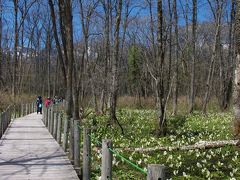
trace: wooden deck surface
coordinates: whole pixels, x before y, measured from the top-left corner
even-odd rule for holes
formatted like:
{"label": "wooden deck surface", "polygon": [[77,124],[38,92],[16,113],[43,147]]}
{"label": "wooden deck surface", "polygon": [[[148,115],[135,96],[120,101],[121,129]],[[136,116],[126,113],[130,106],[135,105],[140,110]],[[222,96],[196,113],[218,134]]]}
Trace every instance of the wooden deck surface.
{"label": "wooden deck surface", "polygon": [[31,179],[48,180],[52,179],[59,180],[73,180],[78,179],[77,175],[72,166],[66,155],[62,149],[50,134],[44,125],[41,119],[42,115],[34,113],[17,119],[13,121],[10,127],[5,133],[0,141],[0,180],[33,180]]}

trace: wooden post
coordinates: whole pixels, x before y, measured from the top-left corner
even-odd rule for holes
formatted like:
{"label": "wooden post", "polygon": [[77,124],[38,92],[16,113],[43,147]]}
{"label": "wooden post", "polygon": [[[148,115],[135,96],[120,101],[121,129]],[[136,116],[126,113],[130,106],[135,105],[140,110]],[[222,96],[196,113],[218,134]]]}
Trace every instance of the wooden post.
{"label": "wooden post", "polygon": [[45,126],[46,126],[47,116],[47,108],[45,106],[43,109],[43,121]]}
{"label": "wooden post", "polygon": [[11,115],[12,107],[9,107],[7,111],[7,117],[8,115],[7,120],[7,128],[9,124],[10,124],[11,120]]}
{"label": "wooden post", "polygon": [[58,118],[58,113],[56,112],[54,112],[54,122],[53,135],[54,139],[57,140],[57,132]]}
{"label": "wooden post", "polygon": [[32,102],[32,113],[34,113],[34,110],[35,104],[36,103]]}
{"label": "wooden post", "polygon": [[21,106],[21,117],[24,116],[24,107],[22,103]]}
{"label": "wooden post", "polygon": [[83,131],[83,180],[89,180],[90,178],[91,162],[91,139],[90,134],[91,136],[91,130],[87,128],[84,128]]}
{"label": "wooden post", "polygon": [[17,105],[13,105],[11,108],[11,115],[14,120],[16,118],[19,117],[19,113],[18,112],[19,106]]}
{"label": "wooden post", "polygon": [[29,104],[27,102],[26,107],[26,115],[30,114],[29,113]]}
{"label": "wooden post", "polygon": [[24,115],[24,106],[25,105],[21,104],[21,117],[25,116]]}
{"label": "wooden post", "polygon": [[45,126],[46,122],[45,124],[46,116],[46,109],[45,108],[41,109],[43,110],[43,118],[42,120]]}
{"label": "wooden post", "polygon": [[3,123],[3,133],[2,131],[3,135],[6,129],[7,121],[7,111],[4,112]]}
{"label": "wooden post", "polygon": [[73,162],[71,163],[74,163],[74,125],[73,121],[74,121],[72,117],[70,120],[70,124],[69,133],[70,131],[69,136],[69,160]]}
{"label": "wooden post", "polygon": [[27,114],[30,114],[30,104],[28,102],[27,106],[27,108],[28,106],[27,111],[28,109]]}
{"label": "wooden post", "polygon": [[147,173],[148,172],[147,176],[147,180],[166,180],[166,166],[157,164],[150,164],[148,165],[148,169]]}
{"label": "wooden post", "polygon": [[2,123],[1,134],[3,135],[4,134],[5,122],[5,110],[2,114]]}
{"label": "wooden post", "polygon": [[26,104],[25,107],[25,115],[28,115],[28,104]]}
{"label": "wooden post", "polygon": [[61,132],[62,120],[61,113],[58,113],[58,118],[57,131],[57,140],[58,144],[61,144]]}
{"label": "wooden post", "polygon": [[111,180],[112,178],[112,162],[113,156],[109,149],[107,148],[112,148],[112,141],[108,139],[102,141],[102,161],[101,176],[101,180],[105,180],[109,179]]}
{"label": "wooden post", "polygon": [[3,118],[3,114],[4,113],[0,112],[0,139],[2,136],[2,124]]}
{"label": "wooden post", "polygon": [[69,127],[69,123],[70,119],[65,118],[64,121],[64,126],[63,135],[64,133],[63,138],[63,149],[66,153],[67,149],[68,140],[69,130],[68,132]]}
{"label": "wooden post", "polygon": [[49,114],[48,116],[49,112],[49,108],[46,108],[46,113],[45,118],[46,116],[45,122],[45,126],[48,127],[48,122]]}
{"label": "wooden post", "polygon": [[48,124],[47,122],[48,126],[47,125],[48,128],[49,133],[50,132],[51,120],[51,112],[52,110],[50,106],[48,109]]}
{"label": "wooden post", "polygon": [[7,109],[4,114],[4,133],[7,128]]}
{"label": "wooden post", "polygon": [[6,130],[8,125],[9,117],[9,108],[7,108],[6,112],[6,116],[5,129]]}
{"label": "wooden post", "polygon": [[80,127],[79,129],[80,125],[80,120],[73,120],[73,127],[74,125],[73,129],[74,133],[73,131],[74,139],[74,164],[75,168],[79,168],[80,166]]}
{"label": "wooden post", "polygon": [[54,108],[52,105],[51,110],[51,121],[50,128],[50,132],[53,136],[54,122]]}
{"label": "wooden post", "polygon": [[32,104],[31,102],[30,105],[30,112],[33,113]]}
{"label": "wooden post", "polygon": [[29,114],[33,113],[32,112],[32,107],[30,102],[29,104]]}

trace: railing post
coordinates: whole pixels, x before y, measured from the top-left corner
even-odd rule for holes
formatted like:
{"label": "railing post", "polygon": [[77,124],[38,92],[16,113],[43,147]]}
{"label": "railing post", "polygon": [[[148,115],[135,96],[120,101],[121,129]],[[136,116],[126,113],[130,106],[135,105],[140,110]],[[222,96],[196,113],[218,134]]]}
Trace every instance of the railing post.
{"label": "railing post", "polygon": [[24,108],[22,103],[21,106],[21,117],[24,116]]}
{"label": "railing post", "polygon": [[45,126],[48,127],[48,124],[49,120],[48,122],[49,114],[48,116],[49,112],[49,107],[46,108],[45,121]]}
{"label": "railing post", "polygon": [[26,104],[25,107],[25,115],[28,115],[28,104]]}
{"label": "railing post", "polygon": [[64,123],[64,130],[63,135],[64,133],[63,138],[63,149],[66,153],[67,149],[68,140],[69,130],[69,123],[70,119],[69,119],[66,117],[65,116]]}
{"label": "railing post", "polygon": [[58,120],[57,129],[57,140],[58,144],[61,144],[61,132],[62,120],[61,113],[58,113],[58,118],[57,122]]}
{"label": "railing post", "polygon": [[35,104],[36,103],[32,102],[32,113],[34,113],[34,110]]}
{"label": "railing post", "polygon": [[6,113],[6,124],[4,132],[7,128],[9,119],[9,108],[7,108]]}
{"label": "railing post", "polygon": [[88,128],[84,128],[83,131],[83,180],[89,180],[90,178],[91,162],[91,136],[90,138],[91,130]]}
{"label": "railing post", "polygon": [[[14,105],[14,108],[11,112],[12,115],[15,115],[13,116],[14,120],[15,118],[19,118],[20,116],[19,106],[20,107],[19,105]],[[14,112],[13,113],[13,111],[14,111]]]}
{"label": "railing post", "polygon": [[73,120],[73,129],[74,133],[73,131],[74,141],[74,166],[77,168],[81,167],[80,166],[80,120]]}
{"label": "railing post", "polygon": [[45,124],[46,116],[46,110],[44,106],[42,109],[43,113],[43,117],[42,115],[43,118],[42,120],[45,126],[46,122]]}
{"label": "railing post", "polygon": [[52,106],[51,109],[51,123],[50,128],[50,132],[53,136],[54,122],[54,106]]}
{"label": "railing post", "polygon": [[47,124],[46,126],[47,122],[47,108],[45,106],[43,109],[43,121],[45,126],[47,127]]}
{"label": "railing post", "polygon": [[72,117],[70,120],[69,136],[69,156],[70,162],[71,160],[74,164],[74,125],[73,121],[74,121]]}
{"label": "railing post", "polygon": [[51,127],[50,128],[51,124],[51,113],[52,109],[51,106],[49,106],[48,111],[48,124],[47,128],[48,126],[48,130],[50,133],[50,129]]}
{"label": "railing post", "polygon": [[3,129],[2,133],[3,135],[6,129],[7,121],[7,111],[4,112],[3,125]]}
{"label": "railing post", "polygon": [[0,112],[0,139],[2,136],[2,126],[3,118],[3,114],[4,113]]}
{"label": "railing post", "polygon": [[167,170],[166,166],[157,164],[149,164],[148,167],[147,176],[147,180],[166,180],[166,168]]}
{"label": "railing post", "polygon": [[57,131],[58,117],[58,113],[56,112],[54,112],[54,121],[53,134],[54,139],[57,140]]}
{"label": "railing post", "polygon": [[11,105],[8,109],[8,119],[7,126],[10,124],[12,116],[12,108]]}
{"label": "railing post", "polygon": [[105,180],[109,179],[111,180],[112,178],[112,162],[113,156],[109,149],[110,148],[112,148],[112,141],[108,139],[102,141],[102,159],[101,176],[101,180]]}
{"label": "railing post", "polygon": [[29,104],[30,109],[30,113],[32,113],[32,103]]}
{"label": "railing post", "polygon": [[5,110],[2,114],[2,124],[1,133],[3,136],[4,133],[5,123],[5,119],[6,115],[5,117],[6,113]]}

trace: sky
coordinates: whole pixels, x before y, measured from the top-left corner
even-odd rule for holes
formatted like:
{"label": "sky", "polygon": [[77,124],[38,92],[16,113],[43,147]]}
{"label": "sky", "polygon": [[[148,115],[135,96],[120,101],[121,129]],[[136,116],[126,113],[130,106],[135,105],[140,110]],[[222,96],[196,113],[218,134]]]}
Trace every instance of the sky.
{"label": "sky", "polygon": [[[213,21],[213,17],[207,0],[198,0],[198,22],[211,21]],[[130,16],[134,16],[139,13],[139,16],[149,16],[149,10],[146,6],[145,0],[132,0],[132,6],[134,7],[132,11]],[[4,4],[3,10],[4,14],[5,23],[8,24],[8,27],[11,26],[13,27],[13,18],[14,20],[13,13],[13,9],[14,11],[13,5],[13,1],[11,0],[3,0]],[[73,18],[74,34],[74,38],[76,39],[80,39],[82,35],[81,30],[80,17],[79,13],[79,9],[78,7],[74,7],[73,12]],[[191,22],[192,1],[193,0],[177,0],[179,17],[179,25],[185,26],[185,20],[183,15],[182,6],[184,7],[187,1],[189,1],[189,22]],[[153,0],[153,10],[156,16],[157,6],[157,0]],[[167,0],[165,0],[163,5],[165,13],[167,13],[168,9]],[[40,0],[41,3],[46,3],[45,5],[47,6],[47,0]],[[226,11],[229,11],[230,5],[230,4],[229,2]],[[215,0],[211,0],[212,2]],[[229,1],[231,0],[227,0],[227,1],[231,2]]]}

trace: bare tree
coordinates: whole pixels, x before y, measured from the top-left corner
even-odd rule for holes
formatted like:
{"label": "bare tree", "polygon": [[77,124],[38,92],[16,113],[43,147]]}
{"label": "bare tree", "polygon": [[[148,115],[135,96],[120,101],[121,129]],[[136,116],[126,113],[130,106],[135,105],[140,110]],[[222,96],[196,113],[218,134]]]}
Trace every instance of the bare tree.
{"label": "bare tree", "polygon": [[[72,16],[72,1],[70,0],[68,1],[58,0],[59,16],[59,23],[61,31],[61,39],[63,44],[64,60],[63,57],[62,50],[60,44],[57,33],[56,19],[54,7],[52,0],[49,0],[49,5],[51,12],[52,23],[53,25],[55,42],[58,50],[58,56],[60,60],[65,81],[66,89],[66,99],[67,103],[66,110],[66,119],[67,127],[64,132],[67,137],[68,137],[70,124],[74,124],[71,120],[72,116],[73,98],[73,65],[74,61],[73,44],[73,37]],[[70,159],[74,159],[73,144],[73,126],[71,126],[70,143]],[[68,139],[64,139],[67,141],[63,143],[63,147],[65,151],[66,151]]]}
{"label": "bare tree", "polygon": [[196,37],[197,19],[197,0],[193,0],[193,11],[192,28],[192,50],[191,67],[191,77],[190,88],[189,105],[189,112],[192,113],[194,107],[195,93],[195,68],[196,50]]}
{"label": "bare tree", "polygon": [[19,37],[18,24],[18,0],[14,0],[14,64],[13,77],[12,92],[14,100],[14,104],[16,100],[16,86],[17,70],[18,58],[17,54]]}
{"label": "bare tree", "polygon": [[178,94],[178,71],[179,61],[178,63],[179,55],[179,46],[178,37],[179,39],[178,30],[178,22],[177,5],[177,1],[175,0],[173,2],[174,24],[175,34],[175,43],[174,47],[175,57],[174,67],[173,84],[173,114],[176,115],[177,113]]}
{"label": "bare tree", "polygon": [[240,129],[240,0],[236,0],[236,11],[235,28],[236,46],[236,67],[235,72],[234,91],[234,97],[233,101],[234,107],[234,117],[235,115],[234,124],[234,135],[238,137],[239,139]]}
{"label": "bare tree", "polygon": [[110,115],[110,121],[112,122],[116,122],[119,126],[121,129],[123,135],[124,133],[123,129],[116,116],[117,97],[118,93],[119,84],[118,79],[118,68],[120,54],[119,53],[119,36],[121,19],[122,9],[122,0],[118,0],[117,3],[117,11],[115,24],[114,35],[114,46],[112,64],[112,78],[110,90]]}
{"label": "bare tree", "polygon": [[[90,28],[90,22],[95,9],[97,6],[99,2],[99,0],[94,0],[85,2],[86,6],[84,8],[84,4],[83,0],[79,0],[80,11],[81,23],[84,39],[84,49],[82,57],[82,65],[80,73],[83,73],[78,76],[82,77],[82,78],[79,78],[79,81],[81,81],[85,74],[84,72],[87,71],[87,75],[90,81],[91,87],[92,92],[94,100],[94,107],[96,112],[98,112],[98,107],[96,91],[96,86],[93,79],[95,78],[93,76],[94,72],[92,67],[92,70],[89,66],[89,48],[90,48],[89,44]],[[77,92],[79,95],[80,88],[80,84],[83,82],[79,82],[78,83],[76,83],[79,84],[76,94]],[[85,57],[86,62],[84,65],[84,59]],[[77,99],[79,98],[74,98]]]}
{"label": "bare tree", "polygon": [[0,0],[0,90],[3,85],[2,72],[3,55],[2,46],[2,34],[3,24],[2,20],[3,14],[3,7],[2,0]]}
{"label": "bare tree", "polygon": [[104,67],[103,84],[103,88],[101,93],[100,106],[100,111],[102,114],[104,113],[106,108],[107,108],[107,91],[108,89],[107,82],[109,71],[110,52],[110,22],[111,4],[110,0],[105,1],[107,2],[102,2],[105,15],[104,20],[105,25],[104,32],[104,55]]}
{"label": "bare tree", "polygon": [[203,104],[202,110],[205,114],[206,112],[207,105],[209,101],[209,99],[210,93],[212,88],[212,84],[215,67],[215,62],[218,51],[219,53],[220,38],[221,28],[221,24],[223,5],[223,1],[216,1],[217,4],[215,5],[217,6],[216,11],[214,9],[212,3],[212,1],[208,0],[210,6],[212,10],[213,15],[214,15],[216,31],[215,32],[214,39],[214,43],[212,53],[211,60],[208,73],[206,85],[206,89]]}

